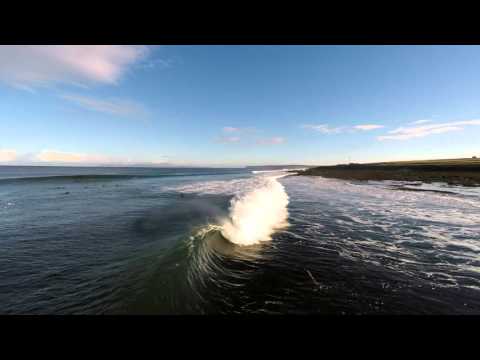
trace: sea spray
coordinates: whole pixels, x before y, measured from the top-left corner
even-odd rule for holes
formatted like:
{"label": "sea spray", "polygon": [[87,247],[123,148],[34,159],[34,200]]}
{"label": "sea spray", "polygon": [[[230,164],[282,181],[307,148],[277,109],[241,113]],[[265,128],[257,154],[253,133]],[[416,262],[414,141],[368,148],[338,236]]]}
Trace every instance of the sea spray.
{"label": "sea spray", "polygon": [[[273,233],[277,230],[288,226],[288,213],[287,206],[289,202],[288,196],[283,186],[277,179],[289,175],[282,171],[267,171],[269,172],[256,174],[252,177],[225,181],[216,181],[198,182],[181,186],[169,187],[164,187],[162,191],[173,191],[185,193],[195,193],[205,195],[212,195],[216,194],[233,195],[230,204],[228,216],[219,220],[216,225],[222,236],[233,244],[242,245],[251,245],[270,240]],[[207,230],[213,230],[209,226]]]}
{"label": "sea spray", "polygon": [[223,222],[221,232],[224,237],[234,244],[247,246],[261,242],[271,240],[271,235],[278,229],[288,226],[288,212],[287,207],[289,200],[288,196],[282,184],[277,179],[286,175],[278,175],[280,176],[265,177],[263,185],[243,194],[237,194],[231,201],[231,205],[229,211],[229,217]]}

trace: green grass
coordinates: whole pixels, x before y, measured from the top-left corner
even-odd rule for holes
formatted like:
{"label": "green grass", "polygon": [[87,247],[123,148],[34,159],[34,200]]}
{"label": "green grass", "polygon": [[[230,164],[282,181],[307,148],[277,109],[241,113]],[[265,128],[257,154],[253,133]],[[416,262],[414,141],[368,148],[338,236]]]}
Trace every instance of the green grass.
{"label": "green grass", "polygon": [[386,166],[390,165],[395,166],[401,166],[424,165],[445,165],[449,166],[454,165],[480,165],[480,159],[468,158],[460,158],[456,159],[446,159],[424,160],[401,161],[370,163],[364,165],[379,165]]}

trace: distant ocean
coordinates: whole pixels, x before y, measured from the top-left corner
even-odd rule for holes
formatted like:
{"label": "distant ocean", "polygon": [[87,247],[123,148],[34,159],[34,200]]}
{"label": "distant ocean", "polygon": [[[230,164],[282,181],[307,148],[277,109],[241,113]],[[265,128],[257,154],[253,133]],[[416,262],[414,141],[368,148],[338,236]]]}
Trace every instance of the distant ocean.
{"label": "distant ocean", "polygon": [[316,177],[291,176],[287,171],[257,168],[252,169],[31,167],[0,166],[0,314],[17,314],[480,314],[480,190],[436,184],[414,184],[395,182],[356,182]]}

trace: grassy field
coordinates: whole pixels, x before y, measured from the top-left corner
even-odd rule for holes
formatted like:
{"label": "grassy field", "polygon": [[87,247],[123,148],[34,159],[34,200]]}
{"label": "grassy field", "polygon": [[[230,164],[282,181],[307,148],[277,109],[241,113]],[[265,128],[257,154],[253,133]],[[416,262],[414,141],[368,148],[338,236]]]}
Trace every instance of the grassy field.
{"label": "grassy field", "polygon": [[402,161],[390,162],[370,163],[373,165],[397,166],[404,166],[427,165],[437,165],[435,166],[444,165],[455,165],[453,166],[461,165],[465,165],[469,166],[471,165],[476,166],[480,166],[480,159],[474,158],[459,158],[457,159],[448,159],[426,160]]}
{"label": "grassy field", "polygon": [[297,171],[298,175],[320,176],[330,178],[335,178],[361,180],[396,180],[411,181],[434,182],[445,182],[452,185],[480,186],[480,159],[472,158],[463,158],[459,159],[449,159],[406,161],[357,164],[343,164],[332,166],[322,166],[310,168],[304,171]]}

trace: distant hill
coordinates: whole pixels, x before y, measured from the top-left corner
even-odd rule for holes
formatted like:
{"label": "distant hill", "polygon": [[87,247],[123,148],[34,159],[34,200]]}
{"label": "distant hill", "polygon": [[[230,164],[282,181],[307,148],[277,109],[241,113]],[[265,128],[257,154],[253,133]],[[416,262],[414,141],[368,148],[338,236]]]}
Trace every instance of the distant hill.
{"label": "distant hill", "polygon": [[367,164],[362,165],[375,165],[396,166],[414,166],[423,165],[446,166],[457,166],[461,165],[470,166],[480,166],[480,159],[476,157],[466,158],[447,159],[425,160],[400,161],[386,162],[373,163]]}
{"label": "distant hill", "polygon": [[265,165],[263,166],[246,166],[245,168],[248,170],[274,170],[289,169],[308,168],[313,166],[309,165]]}

